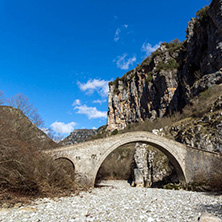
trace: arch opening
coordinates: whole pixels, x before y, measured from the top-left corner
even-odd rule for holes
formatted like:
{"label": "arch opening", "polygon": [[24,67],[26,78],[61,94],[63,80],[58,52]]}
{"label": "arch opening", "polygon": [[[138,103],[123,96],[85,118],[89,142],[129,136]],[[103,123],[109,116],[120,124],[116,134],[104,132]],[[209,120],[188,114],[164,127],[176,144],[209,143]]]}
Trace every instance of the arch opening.
{"label": "arch opening", "polygon": [[59,165],[71,179],[74,179],[75,175],[75,166],[73,162],[73,160],[72,162],[69,158],[65,157],[59,157],[55,159],[55,160]]}
{"label": "arch opening", "polygon": [[[153,149],[157,151],[157,157],[164,156],[168,160],[167,167],[171,170],[171,174],[168,175],[166,174],[162,181],[156,181],[153,176],[154,176],[152,170],[154,170],[151,166],[149,170],[151,171],[149,176],[152,183],[152,187],[161,187],[165,184],[172,182],[175,183],[179,182],[183,183],[186,181],[184,173],[182,167],[179,162],[174,155],[165,148],[156,143],[152,142],[148,142],[145,140],[140,140],[136,141],[131,141],[116,145],[109,149],[103,157],[101,162],[99,163],[97,167],[94,182],[95,186],[102,178],[103,175],[105,179],[126,179],[131,183],[135,178],[135,171],[136,165],[134,156],[135,148],[135,142],[148,145],[150,150],[153,152]],[[122,161],[122,166],[120,161],[127,157],[131,158],[126,161]],[[125,152],[125,157],[124,154],[124,148],[130,150],[129,153]],[[112,172],[105,172],[110,166]],[[119,158],[119,164],[114,164],[116,163]],[[114,162],[113,157],[117,157]],[[116,166],[120,168],[116,170]],[[124,175],[126,177],[120,177]],[[120,174],[117,173],[120,172]]]}
{"label": "arch opening", "polygon": [[101,165],[96,176],[96,181],[95,183],[96,185],[100,183],[100,181],[105,180],[123,180],[132,181],[133,179],[133,171],[135,167],[134,158],[134,149],[135,143],[131,143],[133,144],[127,144],[119,147],[108,155]]}

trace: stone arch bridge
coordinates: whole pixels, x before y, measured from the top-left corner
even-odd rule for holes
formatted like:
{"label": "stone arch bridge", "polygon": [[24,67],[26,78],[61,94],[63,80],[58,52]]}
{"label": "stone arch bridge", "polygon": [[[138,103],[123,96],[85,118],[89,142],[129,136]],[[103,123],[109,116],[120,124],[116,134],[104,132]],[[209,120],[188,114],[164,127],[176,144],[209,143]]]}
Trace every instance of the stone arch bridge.
{"label": "stone arch bridge", "polygon": [[175,168],[176,170],[179,181],[183,183],[190,183],[194,182],[199,183],[203,183],[210,182],[218,178],[222,178],[222,156],[216,153],[206,151],[190,147],[172,140],[147,132],[129,132],[101,139],[98,139],[73,145],[65,146],[44,152],[52,155],[55,159],[62,158],[70,160],[75,168],[75,172],[87,178],[91,186],[94,186],[97,174],[100,167],[108,155],[119,147],[126,144],[138,142],[146,143],[156,148],[164,153]]}

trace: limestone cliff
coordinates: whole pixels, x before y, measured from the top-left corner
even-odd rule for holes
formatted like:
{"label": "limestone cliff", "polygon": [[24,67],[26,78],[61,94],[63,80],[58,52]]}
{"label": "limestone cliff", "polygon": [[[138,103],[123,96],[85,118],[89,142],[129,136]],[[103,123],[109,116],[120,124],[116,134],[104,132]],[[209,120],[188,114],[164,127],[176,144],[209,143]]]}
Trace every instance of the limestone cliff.
{"label": "limestone cliff", "polygon": [[187,31],[187,37],[185,41],[180,44],[176,39],[170,43],[162,43],[160,47],[147,58],[137,67],[109,84],[109,96],[107,126],[107,130],[123,129],[130,123],[160,118],[176,111],[181,111],[185,105],[190,103],[190,100],[213,85],[222,83],[222,0],[213,0],[209,7],[205,7],[196,13],[196,18],[192,18],[188,25]]}

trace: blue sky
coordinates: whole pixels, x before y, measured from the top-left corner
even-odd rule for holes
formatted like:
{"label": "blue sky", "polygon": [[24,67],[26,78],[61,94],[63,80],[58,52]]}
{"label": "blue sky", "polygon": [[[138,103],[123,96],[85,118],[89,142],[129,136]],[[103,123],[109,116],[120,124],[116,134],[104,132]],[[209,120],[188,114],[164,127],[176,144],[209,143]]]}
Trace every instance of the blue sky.
{"label": "blue sky", "polygon": [[181,41],[185,39],[187,24],[190,19],[195,16],[195,12],[205,5],[209,5],[209,0],[183,0],[179,1],[153,0],[130,0],[126,1],[116,0],[109,1],[99,0],[84,0],[80,1],[70,0],[0,0],[0,89],[8,98],[20,92],[27,96],[45,122],[46,127],[51,127],[64,136],[74,129],[89,128],[97,128],[102,125],[106,124],[106,113],[108,109],[107,99],[108,89],[108,81],[113,80],[133,68],[155,49],[162,42],[168,42],[176,38]]}

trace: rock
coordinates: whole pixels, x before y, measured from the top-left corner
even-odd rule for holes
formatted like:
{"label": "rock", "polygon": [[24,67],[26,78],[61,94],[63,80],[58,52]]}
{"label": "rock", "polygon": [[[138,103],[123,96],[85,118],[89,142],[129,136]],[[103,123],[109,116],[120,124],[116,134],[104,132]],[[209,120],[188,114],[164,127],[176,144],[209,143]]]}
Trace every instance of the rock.
{"label": "rock", "polygon": [[222,222],[222,220],[219,218],[215,216],[211,215],[207,213],[202,213],[200,217],[198,219],[199,222]]}
{"label": "rock", "polygon": [[17,208],[19,208],[24,205],[21,203],[17,203],[12,207]]}
{"label": "rock", "polygon": [[171,181],[170,177],[175,179],[171,182],[177,182],[178,179],[174,178],[174,173],[169,165],[169,161],[165,155],[159,151],[152,147],[146,144],[136,143],[135,148],[134,160],[135,164],[134,175],[134,186],[139,187],[151,187],[153,183],[160,182],[164,182],[165,178],[167,178]]}
{"label": "rock", "polygon": [[20,213],[31,212],[35,212],[38,210],[36,208],[30,207],[23,207],[18,210]]}
{"label": "rock", "polygon": [[71,134],[59,143],[62,145],[70,145],[83,142],[88,140],[91,137],[97,134],[97,130],[95,129],[78,129],[71,132]]}
{"label": "rock", "polygon": [[135,183],[137,187],[144,187],[148,181],[149,177],[148,160],[148,151],[146,147],[146,144],[142,144],[136,143],[135,148],[134,158],[136,167],[138,168],[134,169],[134,173]]}
{"label": "rock", "polygon": [[176,141],[180,142],[192,147],[195,147],[209,151],[218,152],[222,153],[222,115],[221,111],[222,97],[220,96],[214,101],[212,103],[209,107],[209,112],[207,112],[198,118],[189,118],[174,124],[170,127],[169,132],[170,135],[173,136]]}

